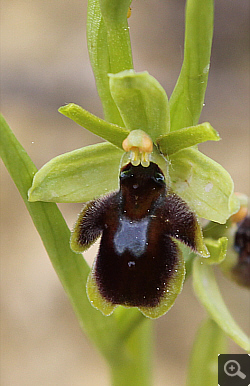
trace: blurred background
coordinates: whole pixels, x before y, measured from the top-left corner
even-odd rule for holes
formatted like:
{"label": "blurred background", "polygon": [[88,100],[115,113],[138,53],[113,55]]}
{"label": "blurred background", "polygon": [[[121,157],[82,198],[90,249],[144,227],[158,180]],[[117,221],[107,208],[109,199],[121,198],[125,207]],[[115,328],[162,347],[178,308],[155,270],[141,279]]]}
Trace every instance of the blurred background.
{"label": "blurred background", "polygon": [[[101,140],[58,113],[57,109],[66,103],[75,102],[98,116],[103,115],[88,57],[86,38],[86,22],[87,0],[42,1],[38,0],[1,0],[1,110],[12,129],[38,168],[57,155]],[[1,386],[97,385],[108,386],[109,380],[106,365],[90,342],[82,333],[71,308],[18,192],[1,163]],[[209,121],[222,137],[222,141],[215,143],[210,142],[200,146],[201,150],[226,168],[235,182],[235,189],[249,195],[249,144],[249,0],[220,0],[216,2],[214,39],[208,87],[201,122]],[[146,70],[158,79],[170,96],[180,71],[183,57],[184,23],[185,0],[134,0],[132,4],[132,15],[129,20],[135,71]],[[170,312],[155,322],[155,386],[184,385],[188,358],[196,331],[205,313],[193,294],[190,279]],[[249,333],[250,319],[249,291],[237,287],[219,274],[218,278],[225,299],[237,322]],[[82,206],[74,204],[59,204],[71,229]],[[97,251],[95,247],[86,254],[90,262]],[[231,352],[242,353],[234,344],[230,342]]]}

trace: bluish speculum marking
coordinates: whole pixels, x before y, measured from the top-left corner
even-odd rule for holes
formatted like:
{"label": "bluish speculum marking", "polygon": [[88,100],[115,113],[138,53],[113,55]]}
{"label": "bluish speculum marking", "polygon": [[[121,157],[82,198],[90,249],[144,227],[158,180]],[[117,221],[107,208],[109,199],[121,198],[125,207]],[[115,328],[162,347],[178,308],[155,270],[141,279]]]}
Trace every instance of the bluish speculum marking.
{"label": "bluish speculum marking", "polygon": [[117,253],[121,255],[127,250],[134,256],[137,257],[141,256],[145,251],[147,244],[146,245],[147,237],[147,230],[149,222],[148,218],[137,221],[132,221],[128,219],[122,218],[119,228],[114,237],[114,247]]}

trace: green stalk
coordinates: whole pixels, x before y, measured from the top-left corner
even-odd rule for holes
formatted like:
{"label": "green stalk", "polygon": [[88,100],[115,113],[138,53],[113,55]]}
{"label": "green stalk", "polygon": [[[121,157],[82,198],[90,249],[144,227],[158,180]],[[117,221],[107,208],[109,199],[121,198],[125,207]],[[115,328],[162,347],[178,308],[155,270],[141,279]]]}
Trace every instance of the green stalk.
{"label": "green stalk", "polygon": [[[115,385],[120,385],[127,380],[127,384],[133,384],[133,375],[137,384],[145,385],[149,384],[146,380],[150,371],[151,345],[151,321],[147,319],[136,309],[126,309],[119,307],[112,316],[106,317],[91,305],[86,294],[86,281],[90,270],[88,265],[81,254],[74,253],[70,248],[69,240],[70,236],[70,231],[60,211],[54,203],[34,202],[28,202],[28,193],[33,177],[37,170],[35,166],[8,126],[4,118],[0,115],[0,129],[1,139],[0,154],[3,161],[19,191],[44,244],[53,266],[71,302],[82,329],[92,340],[110,365]],[[145,383],[139,383],[140,379],[144,379]],[[122,378],[119,381],[119,373]]]}
{"label": "green stalk", "polygon": [[1,136],[0,149],[0,155],[9,173],[17,187],[30,214],[36,228],[39,233],[54,268],[71,302],[80,324],[82,328],[95,343],[99,349],[106,357],[111,355],[109,348],[119,340],[119,333],[116,323],[114,316],[107,318],[91,306],[86,294],[86,282],[90,269],[88,265],[81,254],[74,253],[70,248],[69,240],[70,238],[70,231],[60,211],[55,203],[33,202],[28,202],[28,192],[37,169],[21,145],[17,140],[2,116],[0,116],[0,132]]}
{"label": "green stalk", "polygon": [[124,361],[118,358],[115,364],[111,368],[111,374],[112,386],[148,386],[152,385],[152,350],[153,346],[152,331],[152,321],[148,319],[144,318],[143,322],[133,332],[127,340],[127,350],[128,356]]}
{"label": "green stalk", "polygon": [[218,354],[227,353],[227,337],[217,324],[211,319],[209,318],[203,321],[197,332],[193,346],[188,371],[187,382],[186,386],[207,386],[216,385],[218,380]]}

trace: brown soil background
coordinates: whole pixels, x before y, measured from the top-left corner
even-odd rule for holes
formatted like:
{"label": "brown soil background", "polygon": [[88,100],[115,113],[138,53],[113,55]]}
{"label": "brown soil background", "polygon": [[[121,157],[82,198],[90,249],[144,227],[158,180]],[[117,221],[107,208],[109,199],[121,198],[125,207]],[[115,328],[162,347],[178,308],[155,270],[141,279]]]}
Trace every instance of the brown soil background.
{"label": "brown soil background", "polygon": [[[57,113],[58,107],[69,102],[75,102],[95,114],[102,116],[101,104],[98,98],[87,52],[85,32],[87,0],[77,1],[2,0],[1,25],[2,54],[1,59],[1,110],[18,138],[33,160],[38,168],[57,155],[101,140]],[[81,332],[70,305],[47,256],[45,250],[14,185],[1,164],[1,386],[98,385],[109,386],[108,373],[104,361],[86,337]],[[204,109],[200,121],[209,121],[219,132],[223,140],[217,143],[206,143],[199,148],[225,167],[233,177],[236,190],[249,194],[249,28],[249,1],[220,0],[216,2],[215,17],[215,32],[209,80]],[[132,15],[129,20],[135,68],[138,72],[146,69],[158,79],[170,96],[179,73],[183,56],[184,18],[184,1],[136,0],[132,4]],[[187,362],[196,330],[205,313],[193,294],[190,279],[169,313],[155,322],[155,386],[184,385]],[[219,274],[218,278],[226,301],[239,324],[249,333],[250,319],[249,292],[229,282]],[[60,206],[71,228],[82,205],[65,204]],[[240,349],[231,343],[231,352],[242,353]],[[87,253],[89,260],[93,259],[95,250]]]}

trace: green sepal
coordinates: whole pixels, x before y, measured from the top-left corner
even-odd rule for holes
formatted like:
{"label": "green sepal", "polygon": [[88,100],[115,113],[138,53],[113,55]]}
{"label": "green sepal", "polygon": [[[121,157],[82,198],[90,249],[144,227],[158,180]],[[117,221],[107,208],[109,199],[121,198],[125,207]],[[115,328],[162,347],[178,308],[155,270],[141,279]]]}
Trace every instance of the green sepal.
{"label": "green sepal", "polygon": [[203,106],[209,71],[211,50],[213,31],[213,16],[214,0],[208,0],[198,1],[188,0],[186,4],[185,44],[184,49],[184,58],[181,72],[169,102],[170,107],[171,125],[171,131],[198,124],[199,119]]}
{"label": "green sepal", "polygon": [[199,299],[208,312],[210,316],[230,338],[234,340],[236,344],[237,344],[245,350],[250,352],[250,340],[235,321],[231,315],[224,302],[217,284],[212,266],[205,264],[203,260],[199,258],[194,260],[193,269],[193,284],[194,290],[196,295]]}
{"label": "green sepal", "polygon": [[216,385],[218,380],[218,355],[227,353],[227,340],[225,334],[217,324],[211,318],[204,320],[197,331],[191,354],[186,385],[189,386],[207,386]]}
{"label": "green sepal", "polygon": [[159,137],[168,133],[170,129],[170,120],[167,95],[162,87],[157,80],[146,72],[137,73],[132,70],[124,71],[117,74],[110,74],[110,88],[111,94],[119,110],[125,124],[126,128],[130,130],[141,129],[149,135],[154,142]]}
{"label": "green sepal", "polygon": [[227,249],[228,241],[227,237],[222,237],[217,240],[206,238],[204,240],[207,248],[210,254],[210,258],[204,259],[205,264],[220,264],[225,258],[227,253]]}
{"label": "green sepal", "polygon": [[64,115],[71,119],[78,124],[91,132],[108,141],[114,145],[122,149],[122,143],[124,139],[128,136],[130,132],[129,130],[114,124],[108,122],[92,114],[81,107],[73,103],[68,104],[68,105],[60,107],[58,111]]}
{"label": "green sepal", "polygon": [[187,148],[176,153],[169,157],[170,163],[169,172],[172,183],[172,187],[176,194],[183,198],[196,213],[200,217],[220,223],[225,223],[228,218],[239,210],[239,203],[237,198],[234,194],[234,184],[228,172],[220,165],[194,148]]}
{"label": "green sepal", "polygon": [[86,202],[118,188],[118,181],[119,167],[122,151],[108,143],[99,143],[101,144],[92,145],[57,156],[44,165],[36,174],[33,180],[32,186],[29,191],[29,201],[66,202]]}
{"label": "green sepal", "polygon": [[164,155],[169,156],[185,148],[190,147],[209,140],[218,141],[221,139],[219,135],[215,129],[207,122],[194,126],[180,129],[176,131],[173,131],[164,136],[158,138],[156,142],[159,146],[161,151]]}

